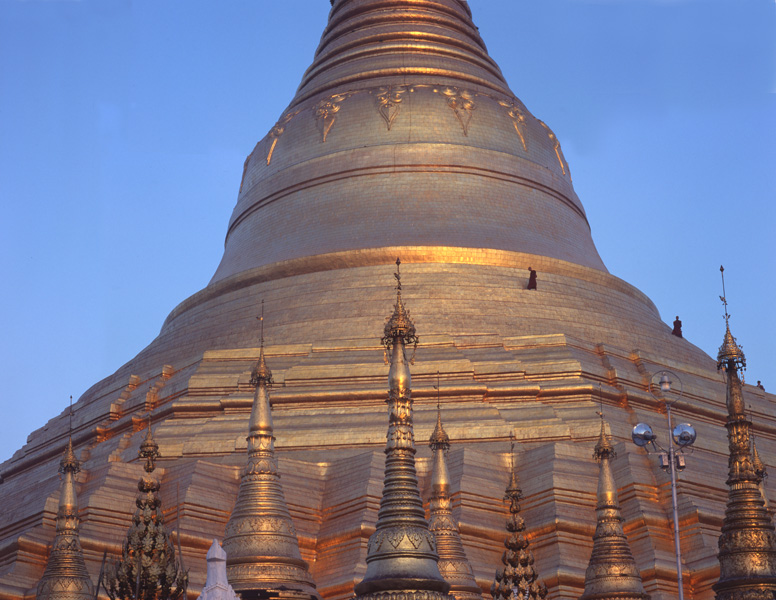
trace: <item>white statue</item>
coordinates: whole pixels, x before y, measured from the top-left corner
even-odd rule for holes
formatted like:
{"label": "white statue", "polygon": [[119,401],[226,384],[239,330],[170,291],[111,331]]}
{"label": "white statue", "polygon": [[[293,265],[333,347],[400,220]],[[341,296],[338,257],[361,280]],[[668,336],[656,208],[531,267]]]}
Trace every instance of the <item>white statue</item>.
{"label": "white statue", "polygon": [[198,600],[239,600],[239,598],[227,581],[226,570],[226,553],[222,548],[218,541],[214,539],[212,544],[206,556],[207,564],[207,574],[206,583]]}

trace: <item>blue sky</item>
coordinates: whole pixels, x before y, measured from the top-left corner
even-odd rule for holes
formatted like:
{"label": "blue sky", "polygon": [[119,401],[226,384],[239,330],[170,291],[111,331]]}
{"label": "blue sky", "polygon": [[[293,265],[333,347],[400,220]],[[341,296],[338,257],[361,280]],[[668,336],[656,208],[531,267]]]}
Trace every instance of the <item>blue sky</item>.
{"label": "blue sky", "polygon": [[[207,284],[221,256],[227,221],[236,200],[244,158],[273,124],[291,98],[315,50],[328,13],[328,0],[46,0],[0,0],[0,273],[3,283],[0,316],[3,418],[0,422],[0,462],[22,446],[27,436],[96,382],[130,359],[154,338],[171,308]],[[657,305],[665,322],[680,314],[687,338],[713,356],[722,339],[719,266],[725,264],[732,328],[748,357],[747,381],[763,380],[767,390],[776,392],[776,325],[772,300],[776,295],[776,4],[773,0],[470,0],[476,23],[516,95],[558,134],[602,258],[611,272],[644,291]]]}

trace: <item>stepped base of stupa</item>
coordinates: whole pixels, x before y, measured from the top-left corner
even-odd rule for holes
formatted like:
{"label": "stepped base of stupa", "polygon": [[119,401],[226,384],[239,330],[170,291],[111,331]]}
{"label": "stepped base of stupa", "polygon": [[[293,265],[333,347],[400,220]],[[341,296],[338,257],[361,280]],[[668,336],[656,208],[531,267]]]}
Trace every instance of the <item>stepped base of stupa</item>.
{"label": "stepped base of stupa", "polygon": [[[716,543],[726,500],[727,441],[724,381],[711,359],[687,341],[672,336],[650,302],[635,289],[607,273],[550,259],[489,251],[436,248],[403,248],[403,295],[421,336],[414,364],[415,434],[422,490],[427,501],[431,463],[427,442],[436,421],[436,376],[440,373],[442,414],[453,445],[449,455],[454,513],[478,583],[488,591],[503,548],[505,506],[501,500],[508,477],[509,436],[517,437],[519,475],[525,495],[524,513],[538,569],[553,598],[578,598],[592,545],[598,467],[591,455],[601,427],[597,412],[603,407],[619,456],[612,462],[628,537],[647,591],[656,600],[676,597],[669,480],[652,456],[630,443],[630,429],[639,421],[649,422],[665,443],[665,414],[647,387],[652,373],[667,367],[680,376],[684,391],[674,410],[675,422],[692,422],[699,438],[680,478],[680,513],[688,598],[710,600],[718,571]],[[357,265],[353,256],[336,255],[261,269],[246,275],[242,286],[228,280],[187,300],[172,313],[159,337],[137,359],[91,389],[76,405],[74,441],[84,465],[80,474],[81,538],[88,566],[96,581],[104,549],[116,554],[134,508],[135,485],[143,468],[136,455],[149,414],[161,452],[162,496],[167,523],[180,530],[185,566],[191,570],[191,597],[204,585],[205,555],[214,537],[221,539],[238,491],[240,469],[245,461],[247,425],[253,396],[249,373],[259,355],[256,316],[261,298],[265,300],[265,355],[275,377],[272,400],[282,483],[303,553],[323,599],[349,598],[365,571],[366,544],[375,524],[382,484],[387,415],[384,359],[379,340],[383,319],[391,307],[390,259],[399,249],[363,252]],[[44,568],[57,504],[57,463],[68,437],[65,414],[30,436],[29,444],[3,465],[4,515],[0,532],[0,598],[31,598]],[[761,452],[768,463],[776,424],[769,406],[772,396],[746,385]],[[539,272],[539,290],[526,290],[527,261]],[[410,262],[447,253],[458,260]],[[238,334],[218,340],[218,328],[227,327]]]}

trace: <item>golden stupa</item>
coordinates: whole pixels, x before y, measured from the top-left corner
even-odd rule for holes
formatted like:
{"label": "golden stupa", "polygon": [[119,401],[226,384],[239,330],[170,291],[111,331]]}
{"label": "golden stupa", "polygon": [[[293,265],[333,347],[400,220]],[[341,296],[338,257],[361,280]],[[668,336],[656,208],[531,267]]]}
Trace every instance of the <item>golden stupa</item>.
{"label": "golden stupa", "polygon": [[[557,136],[517,98],[488,54],[465,0],[335,0],[316,54],[290,104],[246,159],[238,201],[228,225],[224,256],[209,285],[173,309],[157,338],[134,359],[87,391],[76,403],[71,443],[81,463],[80,537],[87,568],[96,583],[103,553],[117,554],[133,513],[133,487],[144,469],[136,456],[149,418],[162,456],[158,466],[166,523],[178,533],[192,599],[205,583],[205,556],[214,538],[223,539],[237,498],[248,449],[246,438],[255,393],[251,372],[260,354],[255,323],[262,299],[266,306],[265,355],[273,370],[272,415],[278,471],[301,554],[317,591],[326,600],[348,599],[367,573],[368,542],[375,530],[384,480],[387,372],[380,340],[395,259],[401,257],[405,301],[421,336],[413,366],[414,435],[427,440],[436,425],[436,373],[440,373],[440,398],[452,447],[447,457],[452,514],[477,584],[486,598],[501,558],[508,507],[501,501],[509,473],[509,438],[514,431],[524,520],[537,574],[553,600],[580,598],[593,545],[598,469],[589,452],[599,435],[598,402],[604,402],[618,461],[612,462],[625,532],[646,592],[654,600],[677,598],[669,480],[654,457],[630,444],[630,429],[639,421],[651,422],[665,442],[663,406],[648,390],[652,373],[667,368],[681,377],[682,394],[673,407],[675,422],[693,422],[699,437],[678,484],[686,600],[710,600],[719,577],[717,541],[724,516],[727,460],[725,382],[713,359],[685,339],[675,337],[646,295],[608,272],[596,249]],[[19,600],[33,597],[54,541],[57,494],[56,464],[69,440],[65,413],[30,435],[28,443],[0,467],[0,598]],[[746,384],[741,391],[757,435],[759,454],[767,465],[773,460],[776,424],[769,395]],[[414,460],[422,502],[431,496],[432,453],[420,443]],[[529,267],[539,275],[537,289],[528,289]]]}

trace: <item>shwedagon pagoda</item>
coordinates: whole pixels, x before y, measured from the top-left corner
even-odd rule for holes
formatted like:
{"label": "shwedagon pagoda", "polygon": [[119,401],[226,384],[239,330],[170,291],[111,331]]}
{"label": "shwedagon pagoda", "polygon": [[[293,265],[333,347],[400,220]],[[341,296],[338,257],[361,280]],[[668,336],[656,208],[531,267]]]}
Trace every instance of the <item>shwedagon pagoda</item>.
{"label": "shwedagon pagoda", "polygon": [[[334,0],[317,52],[288,107],[245,159],[239,196],[228,226],[224,255],[209,285],[174,308],[149,346],[39,430],[0,469],[0,598],[53,600],[130,597],[148,583],[173,599],[200,595],[214,599],[431,600],[530,599],[665,600],[678,598],[670,480],[657,454],[634,446],[630,432],[638,422],[650,423],[665,444],[665,404],[652,388],[653,375],[667,369],[679,380],[671,392],[673,423],[692,423],[698,435],[678,480],[678,506],[684,598],[692,600],[776,599],[776,538],[763,480],[776,450],[773,396],[740,380],[746,360],[727,323],[718,357],[710,357],[663,322],[655,306],[643,293],[609,273],[597,251],[557,136],[512,93],[481,39],[466,0]],[[152,581],[136,567],[145,561],[158,568]]]}

